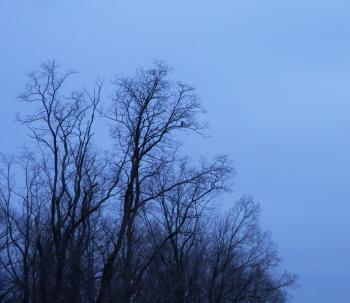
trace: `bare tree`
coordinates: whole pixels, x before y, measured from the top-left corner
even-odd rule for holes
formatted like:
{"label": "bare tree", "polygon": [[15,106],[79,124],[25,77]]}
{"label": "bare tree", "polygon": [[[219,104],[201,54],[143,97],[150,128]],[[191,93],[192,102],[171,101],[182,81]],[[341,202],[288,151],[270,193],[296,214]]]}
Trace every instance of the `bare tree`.
{"label": "bare tree", "polygon": [[[160,171],[167,169],[167,163],[176,161],[176,149],[177,145],[174,139],[177,131],[186,129],[196,131],[200,130],[202,126],[197,120],[197,114],[202,111],[192,88],[184,84],[172,82],[168,80],[169,69],[163,64],[157,64],[154,68],[147,70],[138,70],[134,78],[121,78],[115,82],[117,89],[115,94],[113,115],[107,116],[115,123],[113,133],[121,150],[124,163],[124,169],[122,189],[121,221],[120,226],[115,238],[115,245],[104,266],[103,271],[100,290],[97,302],[106,302],[113,277],[115,262],[125,240],[128,247],[125,268],[129,268],[132,256],[132,243],[135,230],[134,223],[141,208],[174,189],[181,186],[202,180],[202,185],[206,187],[205,176],[217,174],[219,179],[224,178],[228,171],[222,171],[225,160],[221,159],[219,167],[210,166],[191,171],[161,189],[153,185]],[[130,275],[125,273],[125,284],[123,288],[125,292],[123,302],[130,302]]]}
{"label": "bare tree", "polygon": [[228,212],[225,217],[219,217],[214,223],[214,227],[208,232],[211,232],[208,250],[208,285],[207,292],[208,302],[285,302],[285,295],[281,289],[294,283],[295,276],[285,273],[279,276],[272,272],[278,267],[280,259],[268,233],[261,231],[258,223],[259,215],[259,206],[249,198],[242,198],[233,209]]}
{"label": "bare tree", "polygon": [[[221,193],[228,190],[233,171],[227,156],[219,156],[211,161],[202,159],[197,164],[179,153],[181,133],[201,133],[205,125],[198,120],[202,109],[192,87],[169,79],[170,71],[166,64],[158,63],[149,69],[139,69],[133,77],[123,77],[115,79],[111,110],[104,112],[100,106],[102,83],[98,81],[92,91],[84,90],[67,93],[67,83],[74,73],[70,71],[61,73],[58,65],[52,61],[44,64],[39,72],[31,73],[25,91],[19,98],[33,107],[32,114],[20,116],[19,121],[27,128],[32,144],[17,158],[3,157],[0,176],[0,302],[55,302],[88,303],[131,302],[254,302],[269,303],[286,302],[285,288],[292,284],[294,277],[288,274],[278,274],[279,257],[268,234],[261,231],[258,222],[259,209],[256,203],[244,198],[225,216],[215,209]],[[94,122],[99,117],[110,122],[115,149],[104,154],[94,141]]]}
{"label": "bare tree", "polygon": [[[33,287],[33,293],[39,292],[41,302],[61,302],[62,295],[67,291],[65,284],[66,275],[79,269],[81,249],[88,239],[87,228],[90,219],[99,211],[101,206],[114,194],[117,177],[105,159],[99,159],[92,145],[92,127],[97,107],[100,101],[101,84],[97,83],[93,94],[86,91],[72,93],[70,96],[65,96],[62,91],[63,86],[72,73],[58,74],[56,62],[51,62],[43,65],[41,72],[30,74],[30,81],[21,97],[22,101],[36,104],[37,108],[34,114],[18,118],[28,129],[36,147],[35,154],[26,155],[25,180],[26,187],[21,191],[15,192],[10,181],[11,177],[7,176],[6,192],[2,196],[2,201],[5,207],[9,240],[22,256],[23,267],[22,271],[23,297],[27,298],[29,293],[27,259],[30,242],[39,269],[33,274],[39,285]],[[24,207],[24,230],[11,212],[15,212],[18,207]],[[16,280],[20,280],[15,270],[13,252],[8,254],[12,275]],[[23,244],[19,245],[15,232],[23,239]],[[10,202],[13,195],[16,201]]]}

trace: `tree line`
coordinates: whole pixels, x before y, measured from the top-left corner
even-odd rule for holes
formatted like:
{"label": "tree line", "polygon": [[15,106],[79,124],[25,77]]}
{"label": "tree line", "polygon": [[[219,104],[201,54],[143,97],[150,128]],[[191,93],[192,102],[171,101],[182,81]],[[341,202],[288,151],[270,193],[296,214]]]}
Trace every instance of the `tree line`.
{"label": "tree line", "polygon": [[[133,76],[116,78],[113,83],[114,90],[108,111],[102,108],[102,82],[97,81],[93,89],[67,92],[67,83],[74,73],[62,71],[53,60],[42,65],[40,70],[29,74],[28,82],[19,99],[32,107],[31,113],[20,115],[18,119],[25,127],[32,143],[21,153],[15,156],[2,156],[0,175],[0,302],[49,303],[165,302],[169,303],[202,302],[214,303],[242,302],[273,303],[288,302],[287,290],[295,281],[294,276],[280,269],[280,258],[269,234],[259,227],[259,205],[248,197],[243,197],[228,210],[220,208],[220,194],[230,189],[230,181],[234,172],[226,156],[219,156],[211,160],[202,158],[195,162],[179,153],[179,133],[203,132],[204,126],[199,117],[203,110],[192,87],[170,79],[170,70],[164,63],[157,63],[149,69],[138,69]],[[94,140],[96,118],[108,121],[113,148],[106,152]]]}

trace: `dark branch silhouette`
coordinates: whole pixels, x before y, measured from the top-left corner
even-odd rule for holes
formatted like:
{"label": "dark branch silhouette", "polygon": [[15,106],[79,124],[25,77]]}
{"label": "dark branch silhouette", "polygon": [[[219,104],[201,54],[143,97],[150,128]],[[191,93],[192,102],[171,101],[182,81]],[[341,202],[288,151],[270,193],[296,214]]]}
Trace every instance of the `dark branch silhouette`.
{"label": "dark branch silhouette", "polygon": [[[158,63],[149,69],[139,69],[134,76],[115,79],[110,111],[102,111],[101,102],[102,82],[97,82],[91,92],[85,89],[68,93],[66,87],[74,72],[62,72],[55,61],[44,64],[39,72],[31,73],[25,91],[19,98],[33,107],[32,114],[19,116],[18,120],[27,128],[32,144],[17,157],[2,157],[0,175],[0,302],[46,303],[169,302],[179,303],[192,302],[243,302],[276,303],[288,301],[286,289],[294,283],[295,276],[279,271],[280,259],[268,233],[263,232],[258,225],[259,206],[249,198],[243,198],[224,214],[217,206],[222,192],[230,191],[230,181],[234,173],[227,156],[219,156],[212,160],[201,159],[198,163],[182,156],[179,150],[181,133],[202,133],[205,126],[198,117],[203,111],[192,87],[169,79],[170,69],[164,64]],[[114,150],[104,154],[94,140],[95,119],[106,119],[110,124]]]}

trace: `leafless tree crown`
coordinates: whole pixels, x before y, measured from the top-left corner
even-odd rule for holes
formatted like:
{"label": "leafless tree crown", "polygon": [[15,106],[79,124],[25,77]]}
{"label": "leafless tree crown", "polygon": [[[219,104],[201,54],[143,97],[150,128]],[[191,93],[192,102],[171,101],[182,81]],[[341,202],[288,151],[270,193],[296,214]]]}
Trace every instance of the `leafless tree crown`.
{"label": "leafless tree crown", "polygon": [[[252,199],[244,197],[225,213],[217,209],[220,193],[229,190],[233,170],[227,156],[219,156],[212,160],[200,159],[197,164],[179,153],[180,132],[202,132],[204,128],[199,116],[203,111],[193,88],[183,83],[170,80],[168,66],[159,62],[149,69],[139,69],[133,77],[116,78],[113,83],[115,89],[108,112],[101,110],[102,82],[97,82],[91,92],[85,89],[68,93],[66,87],[74,72],[62,72],[55,61],[42,64],[40,71],[31,73],[25,91],[19,98],[33,107],[32,114],[19,116],[18,120],[26,127],[32,144],[16,158],[2,156],[0,175],[0,302],[44,303],[74,303],[147,302],[270,303],[286,302],[288,298],[285,290],[294,283],[294,276],[279,270],[280,259],[268,233],[262,231],[258,224],[259,207]],[[94,141],[94,123],[97,118],[107,120],[111,126],[111,138],[114,142],[113,150],[103,154]]]}

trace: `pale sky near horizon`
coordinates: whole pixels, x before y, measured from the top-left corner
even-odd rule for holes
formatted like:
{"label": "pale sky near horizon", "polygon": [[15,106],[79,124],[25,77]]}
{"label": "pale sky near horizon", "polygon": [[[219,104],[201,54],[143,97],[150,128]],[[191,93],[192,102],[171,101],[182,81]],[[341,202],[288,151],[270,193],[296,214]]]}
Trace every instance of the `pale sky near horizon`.
{"label": "pale sky near horizon", "polygon": [[163,60],[175,69],[173,77],[195,86],[207,112],[205,119],[210,122],[210,138],[185,140],[187,153],[208,155],[227,154],[233,159],[237,173],[234,184],[234,197],[244,194],[252,195],[262,206],[262,225],[271,232],[283,259],[283,267],[299,276],[300,287],[291,291],[295,303],[350,303],[350,183],[350,2],[338,0],[215,0],[180,0],[174,1],[150,0],[146,1],[94,0],[1,0],[0,5],[0,132],[1,141],[0,151],[15,152],[23,140],[23,130],[13,123],[14,113],[23,109],[16,99],[26,83],[26,73],[39,67],[42,62],[55,58],[65,67],[80,71],[76,78],[78,83],[89,87],[97,76],[108,80],[117,73],[131,74],[136,67],[150,65],[154,59]]}

